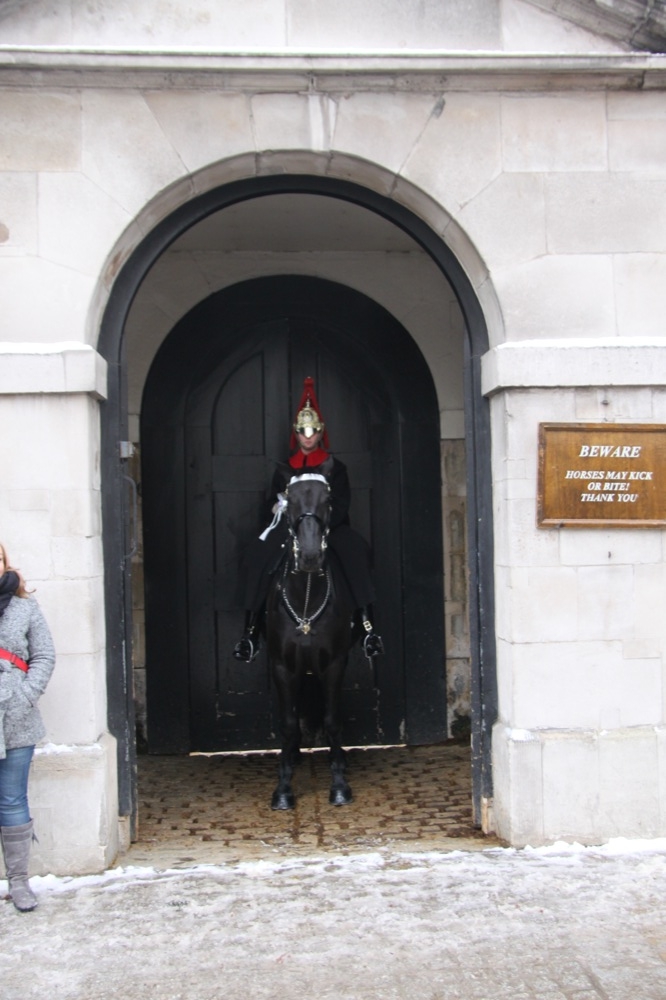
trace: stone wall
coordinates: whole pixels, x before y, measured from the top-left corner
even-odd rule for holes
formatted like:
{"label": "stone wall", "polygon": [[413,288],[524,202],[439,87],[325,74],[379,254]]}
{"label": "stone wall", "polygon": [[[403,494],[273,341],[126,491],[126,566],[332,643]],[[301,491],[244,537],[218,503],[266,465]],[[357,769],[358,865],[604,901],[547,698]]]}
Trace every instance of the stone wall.
{"label": "stone wall", "polygon": [[[666,756],[663,595],[666,587],[666,531],[652,528],[536,528],[536,487],[539,422],[590,422],[666,424],[666,389],[653,386],[654,371],[666,363],[666,343],[649,349],[624,340],[600,353],[588,344],[545,348],[535,344],[503,348],[487,356],[483,383],[493,395],[493,464],[497,518],[495,524],[499,718],[493,736],[496,825],[501,834],[518,846],[568,838],[591,844],[613,836],[662,837],[666,815],[662,778]],[[540,389],[521,386],[525,374],[532,381],[535,366],[544,372]],[[585,380],[596,385],[570,385]]]}
{"label": "stone wall", "polygon": [[[246,0],[241,4],[229,0],[212,4],[207,0],[191,0],[186,9],[176,0],[96,0],[93,4],[74,0],[3,0],[0,10],[3,43],[7,45],[33,45],[157,49],[172,46],[250,52],[290,50],[304,52],[401,51],[486,51],[528,48],[532,51],[605,51],[626,48],[635,26],[633,19],[613,18],[603,7],[594,21],[571,14],[574,0],[568,0],[570,18],[567,22],[547,12],[555,0],[531,4],[514,0],[446,0],[365,0],[361,6],[353,0],[339,0],[334,6],[324,0]],[[608,27],[609,39],[584,29]]]}
{"label": "stone wall", "polygon": [[102,869],[116,857],[119,841],[115,740],[107,733],[103,565],[101,543],[99,460],[99,399],[106,395],[106,366],[91,348],[78,344],[21,345],[4,344],[0,353],[0,413],[9,432],[1,436],[0,453],[3,475],[0,504],[3,538],[13,563],[21,568],[50,625],[57,653],[56,668],[40,707],[48,734],[46,744],[37,750],[30,780],[31,810],[40,844],[32,860],[36,871],[85,871]]}
{"label": "stone wall", "polygon": [[[117,849],[119,831],[113,827],[115,759],[107,732],[98,426],[104,395],[96,347],[108,298],[132,252],[164,219],[201,194],[241,179],[300,172],[351,181],[410,210],[447,249],[471,288],[488,330],[490,350],[484,361],[484,391],[491,399],[492,482],[495,540],[499,713],[494,736],[495,821],[499,832],[514,844],[666,833],[663,748],[665,639],[661,609],[666,561],[665,531],[545,531],[535,527],[537,426],[543,419],[666,422],[663,389],[666,298],[666,106],[663,59],[612,54],[521,56],[515,53],[433,53],[245,56],[206,51],[0,51],[0,292],[3,321],[0,407],[12,432],[3,438],[3,538],[37,588],[56,636],[60,663],[43,703],[49,734],[61,757],[37,757],[34,806],[62,843],[72,842],[71,812],[77,796],[91,804],[68,858],[45,852],[42,865],[98,867]],[[350,284],[381,300],[414,335],[432,372],[440,401],[444,495],[451,730],[464,723],[466,635],[464,518],[463,439],[476,446],[462,418],[462,323],[446,315],[447,338],[432,318],[449,308],[455,281],[418,285],[413,258],[396,253],[383,283],[374,269],[361,285],[359,260],[349,256],[339,266]],[[79,44],[99,22],[79,4],[26,6],[18,3],[3,20],[6,41]],[[467,24],[477,44],[504,45],[510,11],[514,39],[538,23],[519,4],[502,4],[503,20],[477,21],[486,4],[480,0]],[[233,38],[266,45],[276,5],[234,7]],[[145,373],[156,348],[141,323],[127,334],[134,418]],[[200,264],[173,276],[195,301],[219,287]],[[332,45],[323,6],[302,36],[293,3],[290,44],[299,36]],[[175,320],[174,301],[159,290],[153,303],[166,333]],[[396,5],[387,40],[411,43]],[[117,21],[105,21],[105,41],[111,42],[131,12],[116,6]],[[266,274],[265,259],[245,258],[245,276]],[[319,256],[305,273],[330,276],[332,264]],[[144,3],[139,34],[154,23],[155,4]],[[453,18],[470,5],[437,5],[439,15]],[[370,5],[375,20],[359,24],[359,38],[376,26],[380,6]],[[399,275],[418,295],[398,295]],[[175,4],[160,26],[175,28]],[[80,768],[68,767],[75,746]]]}

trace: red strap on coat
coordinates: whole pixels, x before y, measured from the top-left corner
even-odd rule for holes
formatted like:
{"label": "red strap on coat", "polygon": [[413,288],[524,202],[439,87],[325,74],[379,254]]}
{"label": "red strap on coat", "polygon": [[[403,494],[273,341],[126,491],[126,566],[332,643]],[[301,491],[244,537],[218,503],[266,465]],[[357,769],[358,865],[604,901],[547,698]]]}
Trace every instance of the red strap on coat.
{"label": "red strap on coat", "polygon": [[0,659],[5,659],[12,663],[11,664],[25,672],[28,672],[29,668],[29,664],[15,654],[0,647]]}

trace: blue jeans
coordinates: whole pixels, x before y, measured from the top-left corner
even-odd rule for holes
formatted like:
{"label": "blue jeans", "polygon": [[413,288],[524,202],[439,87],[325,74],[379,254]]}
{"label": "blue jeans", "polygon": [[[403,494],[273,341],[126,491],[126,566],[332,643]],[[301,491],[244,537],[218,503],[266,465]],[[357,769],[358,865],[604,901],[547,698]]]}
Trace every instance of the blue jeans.
{"label": "blue jeans", "polygon": [[30,816],[28,802],[28,779],[30,767],[34,751],[34,745],[6,750],[6,758],[0,760],[0,826],[6,827],[23,825],[30,821]]}

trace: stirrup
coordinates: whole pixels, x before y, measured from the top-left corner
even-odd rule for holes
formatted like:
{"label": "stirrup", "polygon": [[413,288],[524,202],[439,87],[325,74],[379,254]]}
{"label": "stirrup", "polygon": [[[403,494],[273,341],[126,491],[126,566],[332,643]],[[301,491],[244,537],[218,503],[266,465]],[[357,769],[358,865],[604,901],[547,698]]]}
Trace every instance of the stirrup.
{"label": "stirrup", "polygon": [[384,652],[384,646],[381,637],[375,632],[371,622],[365,616],[362,621],[362,626],[366,633],[365,637],[363,638],[362,645],[365,657],[369,660]]}
{"label": "stirrup", "polygon": [[233,656],[235,659],[249,663],[255,659],[259,651],[259,641],[254,639],[250,633],[245,633],[235,646],[233,650]]}

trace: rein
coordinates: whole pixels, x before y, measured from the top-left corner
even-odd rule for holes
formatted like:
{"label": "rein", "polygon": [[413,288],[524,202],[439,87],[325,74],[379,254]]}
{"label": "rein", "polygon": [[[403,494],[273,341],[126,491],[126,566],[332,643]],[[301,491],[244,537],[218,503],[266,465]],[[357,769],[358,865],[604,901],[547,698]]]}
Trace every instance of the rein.
{"label": "rein", "polygon": [[287,596],[285,583],[289,572],[288,559],[284,566],[282,582],[278,585],[283,603],[289,615],[297,626],[296,630],[308,635],[314,622],[319,618],[327,606],[331,592],[331,577],[330,570],[327,566],[325,572],[326,582],[326,591],[323,601],[317,610],[308,617],[307,613],[310,596],[312,574],[308,573],[302,618],[297,614]]}

